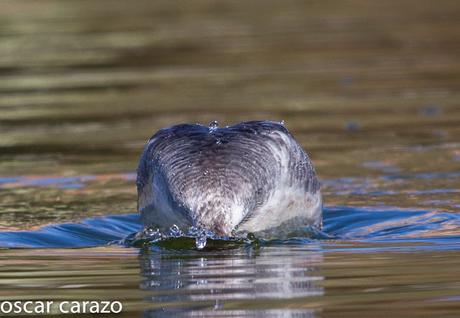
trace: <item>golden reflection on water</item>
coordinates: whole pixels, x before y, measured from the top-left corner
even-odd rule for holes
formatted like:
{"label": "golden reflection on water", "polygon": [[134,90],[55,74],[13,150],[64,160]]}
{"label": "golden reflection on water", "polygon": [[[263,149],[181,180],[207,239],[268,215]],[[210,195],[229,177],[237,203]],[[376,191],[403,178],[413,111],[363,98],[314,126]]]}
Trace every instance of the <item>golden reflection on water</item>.
{"label": "golden reflection on water", "polygon": [[185,256],[174,252],[162,254],[143,251],[137,256],[137,250],[113,247],[104,247],[93,249],[3,251],[0,256],[2,266],[0,298],[5,299],[48,299],[55,300],[116,299],[122,301],[125,308],[125,317],[146,310],[147,315],[168,315],[188,308],[190,314],[212,314],[216,305],[223,314],[253,315],[256,309],[275,315],[284,312],[288,315],[331,316],[368,317],[371,313],[382,312],[402,317],[416,316],[432,312],[449,315],[459,310],[458,297],[459,281],[452,278],[459,277],[459,259],[456,252],[416,253],[357,253],[341,252],[327,253],[301,248],[269,248],[251,253],[240,250],[210,254],[200,253]]}
{"label": "golden reflection on water", "polygon": [[[455,1],[346,1],[192,1],[39,1],[8,0],[0,2],[0,226],[2,230],[29,229],[45,224],[79,220],[91,216],[134,212],[136,196],[132,177],[142,145],[159,128],[180,122],[209,122],[216,119],[223,125],[250,119],[285,120],[287,126],[310,153],[322,181],[326,206],[395,207],[454,213],[460,211],[459,187],[460,122],[459,91],[460,69],[460,4]],[[354,253],[328,252],[320,257],[287,248],[277,255],[267,251],[267,269],[283,268],[280,262],[302,272],[311,267],[319,269],[311,277],[323,277],[312,286],[324,294],[288,298],[252,299],[246,289],[241,299],[228,299],[218,308],[222,314],[249,315],[259,312],[269,316],[345,317],[394,316],[454,316],[459,310],[458,252],[443,251],[400,253]],[[137,255],[137,250],[113,247],[73,250],[0,250],[0,298],[58,298],[103,297],[123,298],[128,310],[123,316],[149,309],[145,316],[159,308],[184,304],[153,302],[151,298],[174,294],[172,290],[157,292],[142,288],[149,279],[141,276],[145,259],[157,260],[155,255]],[[221,269],[224,274],[236,262],[242,262],[241,271],[228,278],[237,286],[250,275],[252,286],[257,286],[259,264],[246,255],[231,255]],[[204,305],[190,314],[214,314],[214,302],[193,292],[183,297],[195,295]],[[191,275],[217,275],[208,266],[200,267],[193,263],[184,265]],[[161,261],[160,268],[173,278],[173,262],[186,262],[175,258]],[[275,283],[296,281],[294,277],[281,277],[275,270],[273,292],[282,294]],[[457,223],[444,223],[443,234],[458,234]],[[196,261],[209,257],[212,264],[214,255],[189,256]],[[74,177],[80,180],[66,182],[61,179]]]}

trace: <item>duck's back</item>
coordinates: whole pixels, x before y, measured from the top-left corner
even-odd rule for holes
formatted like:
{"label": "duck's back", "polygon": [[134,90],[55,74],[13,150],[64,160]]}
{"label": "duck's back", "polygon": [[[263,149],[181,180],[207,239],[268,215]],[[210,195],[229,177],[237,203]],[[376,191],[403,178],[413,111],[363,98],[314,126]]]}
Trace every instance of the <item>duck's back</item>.
{"label": "duck's back", "polygon": [[191,225],[208,229],[220,235],[230,235],[242,232],[272,233],[281,227],[310,224],[321,226],[321,195],[313,167],[308,157],[284,126],[276,122],[258,121],[241,123],[230,127],[220,128],[215,125],[208,126],[184,124],[160,130],[150,140],[144,150],[139,164],[137,184],[139,197],[138,206],[145,224],[167,228],[174,224],[184,227]]}

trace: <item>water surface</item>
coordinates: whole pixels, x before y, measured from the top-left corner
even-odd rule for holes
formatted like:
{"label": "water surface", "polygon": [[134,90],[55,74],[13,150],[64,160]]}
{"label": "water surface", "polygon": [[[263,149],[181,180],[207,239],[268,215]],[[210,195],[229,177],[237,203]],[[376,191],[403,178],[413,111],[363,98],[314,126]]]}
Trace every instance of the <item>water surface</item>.
{"label": "water surface", "polygon": [[[382,2],[357,1],[195,1],[39,1],[8,0],[0,2],[0,274],[0,300],[34,299],[71,300],[103,299],[120,300],[124,305],[122,316],[154,317],[185,316],[337,317],[456,317],[460,311],[460,110],[459,102],[460,64],[460,5],[454,1],[416,1]],[[324,236],[212,249],[131,248],[119,242],[141,228],[136,212],[135,170],[143,143],[159,128],[181,122],[208,123],[216,119],[223,125],[254,119],[282,120],[310,154],[321,180],[325,204]]]}

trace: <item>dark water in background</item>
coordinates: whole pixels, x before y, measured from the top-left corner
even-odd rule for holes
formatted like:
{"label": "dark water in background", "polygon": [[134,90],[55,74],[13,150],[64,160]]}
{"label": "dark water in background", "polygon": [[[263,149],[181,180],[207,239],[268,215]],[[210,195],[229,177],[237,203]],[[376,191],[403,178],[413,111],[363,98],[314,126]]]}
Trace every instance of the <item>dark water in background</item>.
{"label": "dark water in background", "polygon": [[[123,316],[168,317],[174,315],[194,316],[331,317],[458,317],[460,310],[460,6],[456,1],[380,1],[216,1],[12,1],[0,1],[0,247],[35,247],[0,250],[0,300],[35,299],[68,300],[106,299],[123,301]],[[114,242],[139,229],[133,173],[144,142],[156,129],[179,122],[209,122],[215,119],[224,125],[250,119],[283,120],[313,159],[323,186],[325,205],[325,231],[331,238],[274,242],[260,247],[246,246],[206,251],[126,248]]]}

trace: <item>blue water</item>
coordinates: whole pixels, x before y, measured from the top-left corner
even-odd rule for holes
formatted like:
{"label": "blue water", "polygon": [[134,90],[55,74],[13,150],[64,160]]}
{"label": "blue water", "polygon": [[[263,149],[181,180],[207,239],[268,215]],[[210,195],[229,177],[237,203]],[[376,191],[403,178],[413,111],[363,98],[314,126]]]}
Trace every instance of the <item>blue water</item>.
{"label": "blue water", "polygon": [[[48,187],[52,186],[61,189],[77,189],[82,188],[86,186],[88,182],[93,181],[97,179],[97,175],[85,175],[81,176],[72,177],[52,176],[38,176],[32,177],[28,176],[0,177],[0,189],[13,186],[20,187]],[[117,175],[119,179],[128,180],[135,180],[135,173],[126,173]]]}
{"label": "blue water", "polygon": [[[345,247],[347,251],[405,250],[436,249],[443,249],[456,250],[460,248],[460,215],[453,213],[403,209],[399,208],[388,208],[382,209],[371,207],[336,206],[324,208],[324,234],[316,237],[289,239],[291,240],[265,242],[269,244],[308,244],[313,241],[333,251],[340,250]],[[121,244],[126,237],[141,230],[142,226],[138,214],[126,214],[89,218],[77,223],[68,223],[45,226],[35,231],[0,232],[0,248],[77,248],[101,246],[109,244]],[[353,247],[358,242],[359,246]]]}

